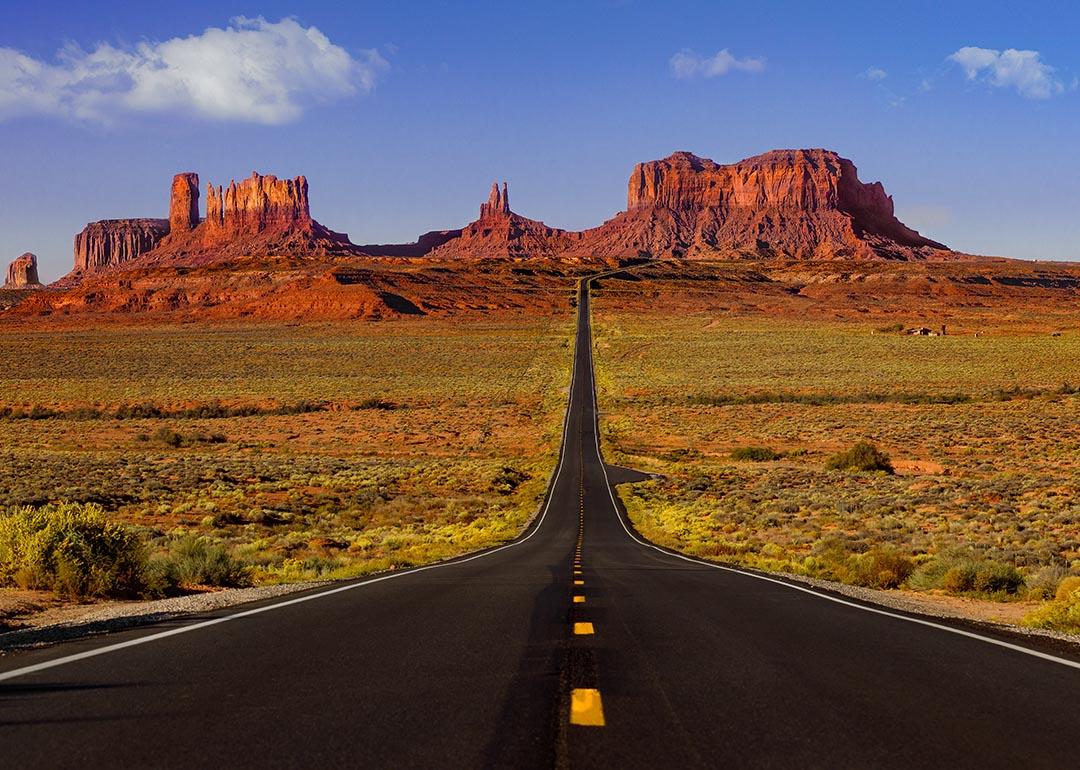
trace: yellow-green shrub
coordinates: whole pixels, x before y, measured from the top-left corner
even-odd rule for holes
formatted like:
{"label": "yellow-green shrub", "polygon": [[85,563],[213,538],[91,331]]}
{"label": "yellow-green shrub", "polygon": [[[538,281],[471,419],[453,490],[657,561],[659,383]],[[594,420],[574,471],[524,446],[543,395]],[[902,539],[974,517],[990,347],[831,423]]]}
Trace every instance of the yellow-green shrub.
{"label": "yellow-green shrub", "polygon": [[1063,580],[1056,599],[1034,610],[1024,618],[1023,624],[1031,627],[1042,628],[1065,632],[1080,632],[1080,578],[1073,577]]}
{"label": "yellow-green shrub", "polygon": [[141,541],[134,531],[124,525],[107,520],[101,507],[95,504],[61,503],[39,507],[22,507],[0,517],[0,583],[29,589],[52,590],[65,597],[78,600],[106,596],[135,596],[144,588],[145,553]]}

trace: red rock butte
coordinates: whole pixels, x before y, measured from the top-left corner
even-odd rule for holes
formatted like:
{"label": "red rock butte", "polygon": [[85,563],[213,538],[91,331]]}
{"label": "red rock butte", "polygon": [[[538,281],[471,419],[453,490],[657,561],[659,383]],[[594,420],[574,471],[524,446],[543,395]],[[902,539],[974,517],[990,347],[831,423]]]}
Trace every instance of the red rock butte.
{"label": "red rock butte", "polygon": [[311,218],[307,178],[282,179],[256,173],[238,183],[206,187],[206,216],[200,216],[200,180],[194,172],[177,173],[171,185],[168,219],[117,219],[91,223],[75,237],[75,271],[66,281],[133,261],[196,264],[240,256],[376,256],[469,259],[496,258],[634,258],[852,260],[916,260],[944,258],[951,254],[945,246],[920,235],[896,219],[892,200],[879,182],[861,183],[854,164],[831,150],[777,150],[725,166],[684,151],[635,166],[628,182],[626,210],[600,226],[581,232],[564,231],[512,211],[506,182],[493,184],[478,219],[461,228],[429,231],[410,243],[358,246]]}
{"label": "red rock butte", "polygon": [[894,215],[892,201],[880,183],[862,184],[853,163],[826,149],[773,151],[726,166],[684,151],[664,159],[636,165],[628,183],[627,210],[598,228],[587,231],[575,252],[602,254],[610,257],[856,259],[923,259],[948,248],[904,226]]}
{"label": "red rock butte", "polygon": [[37,258],[35,254],[28,252],[19,256],[9,264],[3,288],[12,290],[40,288],[42,285],[39,279],[37,265]]}

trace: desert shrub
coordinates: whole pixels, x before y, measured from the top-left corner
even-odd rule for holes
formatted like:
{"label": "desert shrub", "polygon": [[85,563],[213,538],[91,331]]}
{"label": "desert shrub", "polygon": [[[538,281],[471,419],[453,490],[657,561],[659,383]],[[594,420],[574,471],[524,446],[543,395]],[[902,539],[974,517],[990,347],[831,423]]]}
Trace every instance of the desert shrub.
{"label": "desert shrub", "polygon": [[[186,445],[205,443],[214,444],[226,443],[227,437],[223,434],[219,433],[205,434],[201,433],[183,434],[169,427],[160,427],[151,437],[156,441],[174,448]],[[145,434],[140,434],[136,439],[145,440],[140,437]]]}
{"label": "desert shrub", "polygon": [[737,461],[746,461],[761,462],[778,460],[784,456],[780,453],[769,448],[760,446],[748,446],[735,448],[730,454],[731,459]]}
{"label": "desert shrub", "polygon": [[868,472],[873,471],[879,471],[889,474],[894,474],[894,468],[888,455],[880,451],[873,443],[862,441],[857,443],[849,450],[835,454],[828,459],[825,467],[829,470],[851,470]]}
{"label": "desert shrub", "polygon": [[[1069,569],[1060,565],[1046,565],[1035,570],[1026,577],[1025,581],[1030,598],[1043,599],[1049,599],[1054,597],[1059,585],[1069,576]],[[1080,578],[1077,583],[1080,584]]]}
{"label": "desert shrub", "polygon": [[152,437],[154,440],[172,447],[180,447],[183,443],[183,435],[169,427],[162,427],[155,431]]}
{"label": "desert shrub", "polygon": [[1070,576],[1063,579],[1057,587],[1055,594],[1056,600],[1065,600],[1073,593],[1080,590],[1080,576]]}
{"label": "desert shrub", "polygon": [[496,491],[500,494],[507,495],[512,494],[519,486],[530,478],[529,474],[518,469],[508,466],[503,466],[495,476],[492,482],[492,489]]}
{"label": "desert shrub", "polygon": [[151,403],[142,403],[144,404],[122,405],[117,408],[113,415],[114,419],[136,419],[157,418],[163,416],[163,412],[161,408]]}
{"label": "desert shrub", "polygon": [[1059,590],[1056,600],[1034,610],[1024,618],[1023,624],[1030,627],[1042,628],[1064,632],[1075,633],[1080,632],[1080,578],[1066,578],[1061,587],[1069,589],[1064,591]]}
{"label": "desert shrub", "polygon": [[375,397],[369,397],[359,402],[352,407],[353,410],[364,410],[368,409],[387,410],[392,410],[397,407],[394,403]]}
{"label": "desert shrub", "polygon": [[914,564],[911,558],[893,547],[883,546],[849,558],[846,581],[859,586],[882,589],[896,588],[903,584],[914,571]]}
{"label": "desert shrub", "polygon": [[231,556],[224,546],[213,543],[205,538],[186,536],[172,542],[166,555],[154,557],[149,566],[150,582],[159,590],[174,586],[241,586],[250,584],[250,573],[246,565]]}
{"label": "desert shrub", "polygon": [[925,563],[911,576],[910,583],[913,587],[924,590],[939,589],[953,594],[1015,595],[1024,585],[1024,579],[1015,566],[960,553],[946,553],[932,559]]}
{"label": "desert shrub", "polygon": [[52,590],[62,596],[75,600],[111,596],[137,596],[144,588],[145,553],[141,541],[132,530],[119,523],[107,520],[101,507],[95,504],[61,503],[37,508],[27,506],[0,517],[0,583],[29,589]]}
{"label": "desert shrub", "polygon": [[902,332],[905,328],[905,324],[899,322],[880,327],[876,330],[881,333],[897,333]]}

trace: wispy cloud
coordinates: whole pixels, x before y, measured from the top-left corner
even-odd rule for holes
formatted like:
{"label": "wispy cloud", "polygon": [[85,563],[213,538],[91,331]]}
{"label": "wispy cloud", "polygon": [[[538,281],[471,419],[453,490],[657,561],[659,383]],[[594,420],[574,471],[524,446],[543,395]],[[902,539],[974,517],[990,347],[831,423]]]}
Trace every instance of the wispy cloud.
{"label": "wispy cloud", "polygon": [[967,80],[983,82],[995,87],[1012,88],[1023,97],[1033,99],[1047,99],[1064,91],[1064,86],[1055,74],[1055,69],[1042,61],[1038,51],[1010,49],[1002,51],[992,49],[968,46],[960,49],[946,59],[960,66]]}
{"label": "wispy cloud", "polygon": [[871,66],[862,73],[861,72],[861,77],[871,81],[878,82],[884,80],[888,77],[888,73],[879,67]]}
{"label": "wispy cloud", "polygon": [[763,57],[751,57],[737,58],[726,47],[712,56],[703,56],[689,49],[684,49],[673,55],[669,61],[669,66],[672,76],[681,79],[700,77],[709,78],[724,75],[733,71],[752,73],[760,73],[765,69],[766,61]]}
{"label": "wispy cloud", "polygon": [[178,113],[208,120],[279,124],[297,119],[312,104],[329,102],[371,90],[388,63],[376,50],[364,50],[355,56],[333,43],[317,27],[304,27],[289,17],[273,23],[261,18],[236,17],[224,28],[207,28],[202,34],[121,48],[102,42],[88,52],[73,43],[61,49],[52,63],[36,59],[11,48],[0,48],[0,119],[39,114],[103,123],[133,114]]}

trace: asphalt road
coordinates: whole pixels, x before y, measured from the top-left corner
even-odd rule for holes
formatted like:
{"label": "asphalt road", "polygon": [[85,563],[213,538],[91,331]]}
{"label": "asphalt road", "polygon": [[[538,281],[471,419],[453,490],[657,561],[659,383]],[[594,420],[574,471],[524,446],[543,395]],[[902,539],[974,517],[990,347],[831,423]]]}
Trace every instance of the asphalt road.
{"label": "asphalt road", "polygon": [[1080,667],[1075,656],[1038,642],[948,622],[929,623],[756,576],[684,559],[635,540],[617,507],[598,448],[587,295],[579,300],[579,330],[561,462],[545,509],[532,528],[514,543],[467,559],[198,617],[0,658],[0,767],[127,767],[591,767],[980,767],[1080,767]]}

